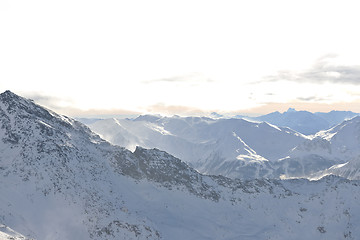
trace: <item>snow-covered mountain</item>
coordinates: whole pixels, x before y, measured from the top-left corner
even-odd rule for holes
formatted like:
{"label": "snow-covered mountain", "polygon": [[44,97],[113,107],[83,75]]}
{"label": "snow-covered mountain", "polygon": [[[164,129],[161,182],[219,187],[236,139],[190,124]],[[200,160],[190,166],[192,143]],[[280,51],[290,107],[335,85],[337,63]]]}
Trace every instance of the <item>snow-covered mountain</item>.
{"label": "snow-covered mountain", "polygon": [[315,182],[304,180],[256,180],[248,181],[234,180],[220,176],[208,176],[200,174],[183,162],[163,151],[138,148],[133,153],[123,148],[109,144],[78,122],[45,109],[8,91],[0,95],[0,239],[153,239],[305,239],[356,239],[360,234],[358,214],[360,207],[356,199],[360,198],[360,182],[347,180],[330,176]]}
{"label": "snow-covered mountain", "polygon": [[123,146],[133,151],[136,146],[161,149],[183,160],[201,172],[207,174],[223,175],[228,177],[248,179],[273,176],[272,162],[287,156],[289,151],[308,138],[288,128],[280,128],[264,122],[260,123],[251,122],[241,119],[214,119],[202,117],[166,117],[145,115],[134,119],[109,119],[101,120],[89,125],[91,129],[113,144]]}
{"label": "snow-covered mountain", "polygon": [[308,140],[298,146],[290,153],[291,159],[297,159],[297,161],[320,159],[328,164],[327,168],[318,169],[318,173],[314,171],[311,178],[318,178],[326,175],[333,174],[351,179],[360,179],[359,166],[360,168],[360,117],[357,116],[338,125],[326,131],[321,131],[315,135],[313,139]]}
{"label": "snow-covered mountain", "polygon": [[[134,119],[111,119],[101,120],[89,125],[92,130],[98,133],[105,139],[113,143],[133,150],[137,145],[147,148],[158,148],[164,150],[185,161],[202,173],[209,174],[221,175],[233,178],[251,179],[258,178],[287,178],[300,177],[313,179],[317,176],[323,176],[332,173],[340,176],[353,178],[358,175],[347,173],[340,174],[340,170],[346,168],[345,172],[349,172],[347,167],[340,165],[353,159],[357,159],[360,154],[360,136],[357,125],[359,117],[348,120],[328,130],[321,131],[314,136],[305,136],[287,128],[279,127],[263,122],[259,123],[247,121],[243,119],[217,119],[194,117],[166,117],[145,115]],[[358,165],[354,163],[346,166]],[[326,170],[326,174],[321,172]]]}

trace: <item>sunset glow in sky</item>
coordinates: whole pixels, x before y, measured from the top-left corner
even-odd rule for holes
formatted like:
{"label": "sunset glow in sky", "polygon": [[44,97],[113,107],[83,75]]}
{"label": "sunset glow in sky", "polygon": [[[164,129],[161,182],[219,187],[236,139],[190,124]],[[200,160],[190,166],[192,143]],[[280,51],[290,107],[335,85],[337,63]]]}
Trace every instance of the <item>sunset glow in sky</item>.
{"label": "sunset glow in sky", "polygon": [[279,1],[256,0],[252,1],[186,1],[136,1],[95,1],[91,0],[35,1],[1,0],[0,5],[0,91],[9,90],[29,98],[56,111],[73,116],[143,113],[179,114],[186,115],[212,111],[255,114],[266,113],[277,110],[283,111],[290,107],[312,111],[349,110],[360,113],[360,34],[358,30],[360,19],[358,1]]}

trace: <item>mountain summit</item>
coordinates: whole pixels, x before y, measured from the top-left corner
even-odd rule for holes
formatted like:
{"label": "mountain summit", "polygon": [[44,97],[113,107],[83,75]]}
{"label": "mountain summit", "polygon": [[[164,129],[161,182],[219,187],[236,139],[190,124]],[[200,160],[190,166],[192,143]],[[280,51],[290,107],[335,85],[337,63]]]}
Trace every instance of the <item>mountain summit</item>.
{"label": "mountain summit", "polygon": [[292,107],[288,108],[289,109],[285,112],[289,113],[292,112],[296,112],[296,109],[294,108],[290,108]]}

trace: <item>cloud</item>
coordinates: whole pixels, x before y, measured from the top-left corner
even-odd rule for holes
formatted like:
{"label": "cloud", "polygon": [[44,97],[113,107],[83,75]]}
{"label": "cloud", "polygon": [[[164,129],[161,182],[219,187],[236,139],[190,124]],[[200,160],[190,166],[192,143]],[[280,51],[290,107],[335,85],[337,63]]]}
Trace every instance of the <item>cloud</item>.
{"label": "cloud", "polygon": [[305,102],[320,102],[329,100],[329,98],[320,97],[316,96],[310,96],[306,97],[300,97],[296,98],[297,100]]}
{"label": "cloud", "polygon": [[290,71],[280,71],[275,75],[265,77],[265,81],[269,82],[286,81],[290,81],[302,83],[302,82],[319,83],[343,83],[360,85],[360,65],[342,65],[331,63],[331,59],[337,58],[337,55],[331,55],[329,54],[318,59],[313,66],[309,69],[302,71],[298,72]]}
{"label": "cloud", "polygon": [[72,108],[66,107],[68,108],[62,108],[58,109],[58,112],[65,115],[73,117],[79,117],[90,118],[97,117],[101,118],[122,117],[131,117],[138,116],[143,113],[139,112],[133,111],[131,111],[123,109],[92,109],[84,110],[77,108]]}
{"label": "cloud", "polygon": [[155,79],[146,81],[142,81],[142,83],[149,84],[165,82],[166,83],[184,83],[193,84],[206,83],[210,83],[214,82],[213,80],[200,73],[191,73],[189,74],[176,76],[165,78]]}
{"label": "cloud", "polygon": [[116,108],[110,109],[96,109],[94,108],[85,110],[80,108],[74,107],[75,105],[72,100],[60,98],[38,93],[28,93],[22,95],[25,97],[34,100],[35,103],[45,107],[57,113],[66,115],[72,117],[101,117],[105,118],[119,116],[137,116],[142,113],[135,111],[131,111],[123,109]]}
{"label": "cloud", "polygon": [[65,105],[71,106],[73,103],[70,99],[58,98],[59,97],[50,96],[45,94],[30,92],[31,93],[26,93],[20,94],[25,97],[33,100],[38,104],[45,106],[51,109],[58,108]]}

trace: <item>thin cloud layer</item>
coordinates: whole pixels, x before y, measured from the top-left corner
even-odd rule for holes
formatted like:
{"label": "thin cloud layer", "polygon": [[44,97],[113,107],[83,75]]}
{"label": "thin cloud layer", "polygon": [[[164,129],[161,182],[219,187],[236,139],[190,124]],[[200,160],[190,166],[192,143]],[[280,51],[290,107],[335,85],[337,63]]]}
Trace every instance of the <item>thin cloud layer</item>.
{"label": "thin cloud layer", "polygon": [[31,99],[36,103],[41,105],[58,113],[67,115],[73,117],[104,117],[104,118],[116,116],[136,116],[140,114],[140,112],[117,108],[107,109],[99,109],[93,108],[84,110],[79,108],[74,105],[72,100],[65,100],[58,97],[49,96],[44,94],[35,93],[25,94],[25,97]]}
{"label": "thin cloud layer", "polygon": [[61,107],[61,105],[67,105],[71,106],[72,105],[72,101],[71,100],[43,94],[31,92],[32,93],[28,93],[24,94],[24,97],[34,100],[36,103],[50,108],[53,109],[57,109]]}
{"label": "thin cloud layer", "polygon": [[192,84],[201,83],[209,83],[214,82],[213,80],[207,77],[202,74],[198,73],[189,73],[191,74],[177,76],[165,78],[155,79],[141,82],[146,84],[159,83],[165,82],[168,83],[188,83]]}
{"label": "thin cloud layer", "polygon": [[360,65],[340,65],[331,63],[330,59],[335,57],[335,55],[328,55],[319,59],[311,68],[304,71],[297,72],[291,71],[280,71],[275,75],[265,77],[266,81],[272,82],[281,81],[305,82],[316,83],[334,83],[345,84],[343,83],[359,85],[360,83]]}
{"label": "thin cloud layer", "polygon": [[330,100],[330,98],[327,98],[315,96],[309,96],[307,97],[298,97],[297,100],[305,102],[321,102]]}

